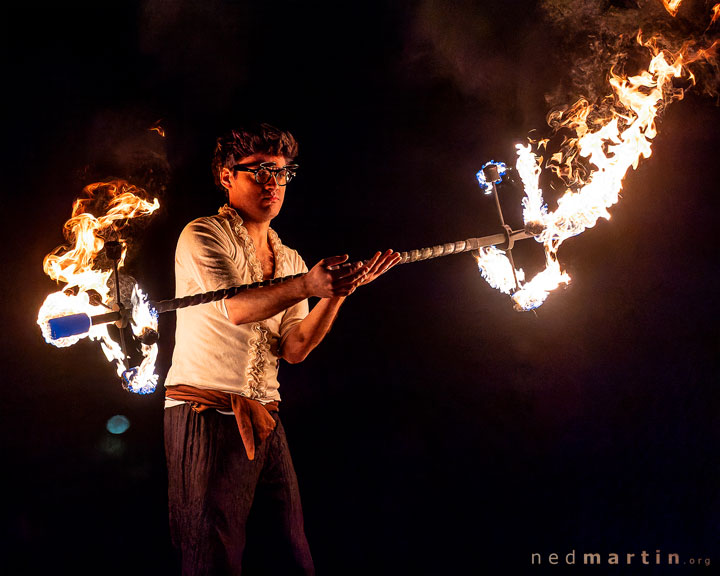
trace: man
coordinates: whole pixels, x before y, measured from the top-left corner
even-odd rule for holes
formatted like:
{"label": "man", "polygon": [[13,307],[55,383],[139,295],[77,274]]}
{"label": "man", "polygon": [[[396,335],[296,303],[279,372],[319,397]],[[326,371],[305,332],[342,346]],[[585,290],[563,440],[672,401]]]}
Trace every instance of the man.
{"label": "man", "polygon": [[[271,286],[249,290],[222,301],[181,309],[177,313],[176,345],[166,383],[165,440],[168,469],[170,521],[173,543],[180,549],[183,575],[241,574],[248,531],[256,524],[266,527],[262,537],[268,548],[261,559],[264,574],[315,574],[305,534],[297,482],[278,411],[280,398],[277,374],[280,357],[291,363],[302,362],[327,334],[344,299],[358,287],[373,280],[399,262],[400,256],[390,251],[375,254],[367,263],[347,264],[347,255],[324,259],[309,270],[297,252],[283,245],[269,225],[281,210],[287,185],[296,172],[297,144],[291,134],[264,124],[232,132],[218,139],[212,164],[216,182],[227,194],[227,203],[217,215],[193,220],[181,233],[176,252],[176,293],[177,297],[302,273],[299,277]],[[321,298],[309,312],[308,297]]]}

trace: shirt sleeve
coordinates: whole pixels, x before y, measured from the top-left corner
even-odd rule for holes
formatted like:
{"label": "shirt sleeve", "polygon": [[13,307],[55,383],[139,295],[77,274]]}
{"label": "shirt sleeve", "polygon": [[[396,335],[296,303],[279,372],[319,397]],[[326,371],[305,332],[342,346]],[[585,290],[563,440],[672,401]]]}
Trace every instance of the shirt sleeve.
{"label": "shirt sleeve", "polygon": [[[199,219],[188,224],[182,232],[178,241],[176,253],[176,273],[178,297],[196,293],[212,291],[246,283],[234,259],[236,250],[227,235],[219,225],[207,219]],[[213,303],[227,318],[227,312],[224,300]]]}

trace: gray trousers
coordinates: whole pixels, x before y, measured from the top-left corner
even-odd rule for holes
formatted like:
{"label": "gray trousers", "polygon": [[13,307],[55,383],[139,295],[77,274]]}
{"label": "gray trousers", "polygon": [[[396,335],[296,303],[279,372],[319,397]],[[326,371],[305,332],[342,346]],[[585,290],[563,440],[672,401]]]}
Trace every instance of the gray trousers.
{"label": "gray trousers", "polygon": [[283,427],[276,411],[273,415],[277,422],[275,430],[256,450],[255,460],[248,460],[234,417],[209,410],[199,414],[185,404],[165,409],[164,432],[167,464],[170,531],[174,546],[179,550],[183,576],[256,575],[314,575],[314,568],[303,526],[303,517],[297,480]]}

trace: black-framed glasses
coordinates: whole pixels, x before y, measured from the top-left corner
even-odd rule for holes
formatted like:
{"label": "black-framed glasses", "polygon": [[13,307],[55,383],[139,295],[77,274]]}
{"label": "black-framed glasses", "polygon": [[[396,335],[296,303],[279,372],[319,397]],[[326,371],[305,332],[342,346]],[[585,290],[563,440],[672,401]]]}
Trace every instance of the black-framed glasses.
{"label": "black-framed glasses", "polygon": [[266,162],[260,164],[258,168],[252,168],[239,164],[232,167],[233,171],[249,172],[253,174],[256,182],[261,185],[267,184],[273,176],[278,186],[285,186],[295,177],[298,164],[289,164],[277,169],[274,162]]}

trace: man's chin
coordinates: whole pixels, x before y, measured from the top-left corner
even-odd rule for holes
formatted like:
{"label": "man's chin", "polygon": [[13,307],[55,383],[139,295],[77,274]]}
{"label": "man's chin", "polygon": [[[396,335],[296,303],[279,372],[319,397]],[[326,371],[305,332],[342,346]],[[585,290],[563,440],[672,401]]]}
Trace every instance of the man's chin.
{"label": "man's chin", "polygon": [[261,211],[266,220],[270,220],[276,217],[280,212],[282,207],[282,203],[278,201],[267,204]]}

